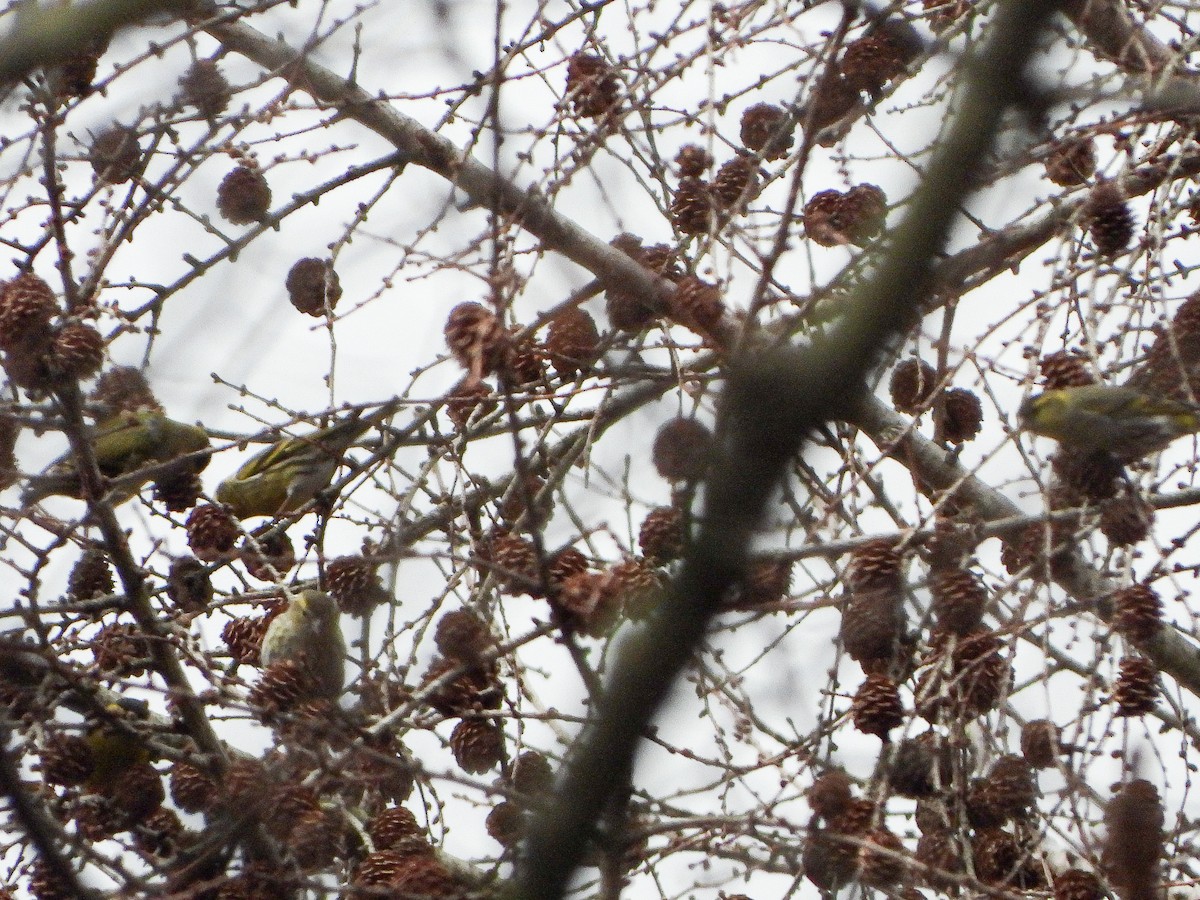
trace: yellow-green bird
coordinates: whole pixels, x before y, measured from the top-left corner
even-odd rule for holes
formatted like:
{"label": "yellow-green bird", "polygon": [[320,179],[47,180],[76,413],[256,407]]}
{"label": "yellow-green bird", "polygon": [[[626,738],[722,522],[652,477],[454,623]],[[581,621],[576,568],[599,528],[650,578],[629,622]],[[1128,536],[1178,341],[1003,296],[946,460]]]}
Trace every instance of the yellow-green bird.
{"label": "yellow-green bird", "polygon": [[150,760],[150,753],[145,741],[134,733],[108,725],[101,725],[90,730],[85,736],[86,743],[91,753],[92,767],[85,783],[90,790],[105,794],[134,767],[144,765]]}
{"label": "yellow-green bird", "polygon": [[394,401],[365,417],[360,410],[329,427],[301,436],[283,438],[250,459],[233,475],[218,486],[215,496],[218,501],[228,505],[238,518],[257,516],[275,516],[296,511],[307,504],[329,485],[346,451],[368,430],[394,413],[398,404]]}
{"label": "yellow-green bird", "polygon": [[[92,444],[100,474],[113,480],[164,463],[182,456],[208,449],[210,445],[208,433],[200,427],[170,420],[160,410],[145,408],[134,411],[121,411],[99,422],[93,431]],[[83,492],[74,454],[68,453],[58,459],[43,473],[29,478],[22,499],[27,506],[49,496],[58,495],[80,498]],[[149,472],[145,477],[133,478],[110,498],[115,504],[130,499],[153,476]],[[208,459],[206,455],[195,460],[193,469],[197,474],[207,465]]]}
{"label": "yellow-green bird", "polygon": [[320,590],[306,589],[293,597],[286,610],[271,621],[264,635],[260,650],[260,657],[264,667],[288,660],[302,662],[314,690],[314,696],[335,699],[340,695],[344,682],[344,662],[346,646],[339,624],[339,609],[333,598]]}
{"label": "yellow-green bird", "polygon": [[1089,385],[1049,390],[1029,398],[1021,406],[1018,415],[1020,427],[1033,433],[1052,438],[1069,447],[1085,451],[1109,453],[1122,461],[1129,462],[1161,450],[1177,438],[1200,431],[1200,408],[1164,397],[1152,397],[1131,388],[1100,385]]}

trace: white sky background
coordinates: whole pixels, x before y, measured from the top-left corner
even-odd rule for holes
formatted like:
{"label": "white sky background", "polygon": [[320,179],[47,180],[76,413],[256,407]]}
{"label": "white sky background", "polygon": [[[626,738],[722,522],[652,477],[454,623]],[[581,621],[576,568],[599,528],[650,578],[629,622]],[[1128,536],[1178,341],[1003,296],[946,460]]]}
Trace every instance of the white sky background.
{"label": "white sky background", "polygon": [[[411,373],[446,352],[441,328],[455,303],[487,298],[479,273],[488,247],[468,247],[485,229],[485,216],[439,178],[410,166],[373,207],[351,243],[337,245],[358,204],[383,186],[385,172],[331,193],[170,299],[149,352],[150,381],[172,417],[228,432],[255,433],[260,422],[231,408],[241,404],[264,422],[287,416],[229,387],[246,384],[254,395],[299,412],[408,395],[415,401],[434,400],[462,376],[457,364],[445,361],[414,381]],[[429,92],[466,83],[493,64],[492,5],[466,0],[445,6],[450,18],[438,21],[430,4],[404,0],[366,5],[301,0],[253,18],[251,24],[298,47],[321,35],[311,56],[345,76],[353,52],[356,82],[371,94],[387,94],[401,112],[433,128],[447,114],[444,99]],[[964,449],[961,460],[1031,513],[1041,508],[1041,496],[1005,434],[1002,418],[1014,412],[1036,361],[1020,353],[1036,337],[1022,299],[1047,286],[1051,269],[1038,256],[969,295],[957,310],[950,362],[963,365],[953,384],[978,389],[985,405],[984,433]],[[710,143],[719,164],[733,155],[741,110],[755,102],[795,102],[802,90],[790,73],[750,91],[761,74],[793,65],[797,52],[836,24],[841,9],[826,4],[750,48],[724,48],[655,94],[656,150],[668,161],[683,142]],[[756,714],[781,735],[808,735],[822,715],[839,616],[827,608],[798,619],[734,615],[745,624],[713,637],[725,671],[745,675],[736,695],[751,697]],[[570,473],[575,510],[589,527],[607,526],[594,545],[610,558],[651,507],[669,502],[669,487],[650,466],[648,447],[656,425],[694,405],[673,393],[612,429],[591,451],[591,468]],[[944,117],[945,105],[920,106],[921,97],[953,64],[953,54],[933,60],[835,148],[815,148],[805,192],[868,181],[883,186],[892,204],[902,199],[918,177],[909,161],[894,160],[873,125],[905,152],[924,148]],[[500,107],[507,132],[500,167],[520,184],[545,183],[542,174],[579,147],[586,119],[555,135],[567,55],[583,44],[578,22],[512,62]],[[276,208],[292,195],[391,151],[384,142],[353,122],[313,128],[331,115],[297,91],[288,102],[301,110],[252,125],[234,139],[264,165]],[[613,137],[555,195],[555,207],[605,240],[627,229],[653,243],[673,238],[649,191],[645,157],[631,164],[626,140]],[[738,815],[769,800],[772,813],[800,829],[810,815],[801,795],[812,777],[795,757],[759,770],[722,797],[685,791],[717,779],[711,771],[651,746],[643,750],[642,784],[696,815]],[[71,189],[88,191],[93,175],[84,155],[90,131],[137,120],[145,107],[169,103],[191,58],[186,45],[173,41],[167,51],[78,105],[64,130],[80,142],[62,176]],[[183,254],[204,258],[219,245],[194,219],[168,207],[116,254],[108,279],[167,284],[190,269]],[[786,748],[764,736],[726,751],[710,722],[733,719],[711,699],[705,720],[691,684],[681,684],[660,725],[671,742],[704,757],[730,752],[738,763],[782,753]],[[712,871],[686,870],[699,859],[680,853],[661,869],[663,884],[637,879],[628,896],[674,895],[695,885],[697,897],[714,897],[718,889],[770,898],[790,891],[786,878],[759,874],[743,884],[728,881],[729,864],[714,860]],[[333,244],[343,290],[333,329],[292,309],[282,286],[288,269],[301,256],[327,257]],[[588,282],[591,276],[559,257],[520,255],[516,266],[531,279],[515,305],[516,321],[526,322]],[[992,228],[1006,225],[1058,189],[1030,165],[971,203],[972,212]],[[613,57],[629,55],[678,15],[679,4],[660,3],[628,20],[620,3],[601,14],[594,34]],[[523,658],[545,676],[531,679],[541,706],[579,714],[580,687],[561,649],[539,640]],[[827,282],[851,259],[851,251],[806,244],[796,236],[776,275],[798,295]],[[482,832],[482,811],[459,809],[458,792],[475,804],[481,795],[447,781],[447,850],[469,858],[493,858],[499,847]],[[397,622],[418,620],[444,589],[444,577],[430,561],[403,561],[397,576]],[[214,154],[178,193],[190,216],[210,216],[218,230],[235,237],[245,231],[218,218],[215,187],[235,161]],[[791,170],[756,201],[732,247],[749,257],[768,248]],[[120,512],[156,568],[187,549],[182,529],[168,530],[133,503]],[[1013,702],[1030,718],[1063,711],[1069,723],[1079,708],[1076,683],[1027,690]],[[700,267],[727,283],[726,304],[743,305],[754,284],[753,273],[719,247]],[[134,29],[116,39],[101,63],[100,76],[177,33],[173,27]],[[847,728],[840,731],[835,758],[858,776],[870,777],[879,743]],[[511,465],[512,440],[502,437],[466,451],[470,472],[501,476]],[[1089,314],[1102,365],[1130,355],[1111,342],[1121,331],[1119,309]],[[23,468],[34,472],[66,446],[59,437],[25,435],[17,449]],[[485,98],[472,98],[440,133],[461,147],[472,141]],[[727,110],[702,115],[715,134],[675,126],[678,108],[695,111],[708,96],[730,97]],[[821,562],[797,564],[793,592],[815,601],[831,570]],[[546,613],[542,601],[507,598],[501,602],[515,635]],[[523,41],[536,4],[513,0],[504,15],[504,40]],[[903,509],[915,510],[911,482],[899,467],[883,462],[879,474]],[[110,345],[113,363],[138,364],[149,345],[144,335],[125,335]],[[455,772],[450,755],[426,735],[414,735],[410,747],[433,768]],[[356,552],[364,532],[340,521],[329,531],[328,555]],[[236,449],[217,454],[203,477],[210,490],[247,457]],[[72,238],[80,272],[102,218],[93,210]],[[675,53],[700,52],[701,27],[643,62],[656,69]],[[233,100],[261,110],[284,86],[272,77]],[[257,66],[231,55],[220,66],[235,86],[259,81]],[[835,708],[844,712],[861,677],[857,666],[844,660]],[[3,226],[6,239],[38,228],[46,211],[36,205]],[[1190,527],[1190,513],[1160,513],[1155,533],[1166,541]],[[127,311],[147,301],[147,292],[114,286],[101,299]],[[11,97],[0,111],[6,135],[24,134],[29,121]],[[62,554],[46,573],[43,600],[52,599],[74,560]],[[1100,790],[1117,777],[1116,762],[1089,759],[1088,781]],[[979,549],[991,584],[1004,583],[995,540]],[[632,512],[603,474],[622,473],[628,455]],[[1017,684],[1041,670],[1043,657],[1022,645]],[[863,496],[861,529],[895,529]],[[221,614],[195,624],[211,647],[220,648]],[[1061,348],[1062,314],[1044,326],[1045,353]],[[547,532],[551,548],[574,536],[571,522],[560,517]],[[928,360],[941,322],[932,316],[916,345]],[[19,164],[20,143],[0,154],[0,177],[9,178]],[[37,191],[34,178],[11,183],[4,203]],[[177,128],[185,146],[202,138],[206,125],[199,121]],[[1168,734],[1149,776],[1181,749]],[[45,506],[67,517],[82,511],[76,501],[52,500]],[[1164,293],[1168,299],[1184,298],[1195,283],[1177,279]],[[820,538],[845,537],[851,530],[824,518]],[[1154,733],[1150,721],[1129,724],[1136,745]],[[428,260],[461,254],[463,267],[435,269]],[[426,454],[412,449],[397,458],[411,473]],[[1078,290],[1103,300],[1119,279]],[[528,724],[530,745],[547,747],[545,730]],[[344,26],[326,39],[331,23],[349,15],[363,27]],[[1020,604],[1031,590],[1027,581],[1002,601]],[[55,285],[49,252],[34,267]],[[414,679],[434,653],[426,635]],[[1171,616],[1189,620],[1160,583]],[[312,519],[290,529],[298,550]],[[194,51],[208,57],[216,44],[200,35]],[[978,232],[963,225],[955,246],[972,243]],[[475,155],[491,162],[491,137],[484,137]],[[560,18],[571,6],[551,2],[545,15]],[[129,191],[127,184],[111,190],[111,203],[121,204]],[[1018,731],[993,736],[1012,752]],[[603,324],[603,298],[585,306]],[[1034,441],[1035,459],[1045,460],[1050,445]],[[601,393],[592,390],[572,403],[595,403]],[[901,835],[913,826],[899,818],[890,825]],[[698,18],[706,7],[693,3],[683,15]],[[170,162],[165,156],[151,161],[149,175]],[[1043,773],[1042,788],[1053,791],[1057,778]],[[532,242],[517,232],[515,242],[523,252]],[[439,475],[458,490],[451,467]],[[1133,204],[1144,224],[1147,201]],[[316,575],[311,558],[299,575]],[[1003,146],[1023,146],[1019,133]],[[348,638],[358,623],[344,619]],[[150,534],[167,542],[151,549]]]}

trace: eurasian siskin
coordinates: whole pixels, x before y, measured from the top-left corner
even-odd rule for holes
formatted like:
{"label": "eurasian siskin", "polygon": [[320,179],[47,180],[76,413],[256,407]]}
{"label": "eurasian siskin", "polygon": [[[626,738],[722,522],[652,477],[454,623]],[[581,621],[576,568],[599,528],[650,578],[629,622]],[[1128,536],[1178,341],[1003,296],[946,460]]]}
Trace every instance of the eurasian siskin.
{"label": "eurasian siskin", "polygon": [[92,728],[84,737],[91,752],[92,766],[86,784],[90,790],[105,794],[134,767],[146,764],[150,758],[149,750],[144,740],[133,732],[105,724]]}
{"label": "eurasian siskin", "polygon": [[[129,478],[110,499],[115,504],[132,498],[142,486],[153,477],[153,471],[157,466],[182,456],[206,450],[210,445],[208,434],[202,428],[170,420],[158,410],[145,408],[135,411],[121,411],[99,422],[94,430],[93,448],[100,473],[108,479],[117,479],[149,468],[145,476]],[[81,483],[73,454],[69,453],[55,461],[44,473],[29,478],[22,500],[27,506],[53,494],[81,498]],[[197,474],[207,465],[209,456],[205,455],[189,464]]]}
{"label": "eurasian siskin", "polygon": [[250,459],[233,475],[218,486],[215,496],[218,501],[228,505],[235,516],[242,519],[258,515],[275,516],[296,511],[307,504],[329,485],[345,453],[362,434],[395,412],[396,404],[392,403],[365,417],[358,411],[329,427],[301,436],[283,438]]}
{"label": "eurasian siskin", "polygon": [[1130,388],[1099,385],[1087,385],[1050,390],[1028,398],[1018,412],[1020,427],[1030,432],[1055,439],[1065,446],[1084,451],[1108,453],[1122,461],[1129,462],[1160,450],[1179,437],[1200,431],[1200,409],[1165,397],[1151,397]]}
{"label": "eurasian siskin", "polygon": [[287,609],[271,621],[262,640],[260,655],[263,666],[269,666],[287,660],[302,661],[316,696],[334,699],[341,693],[344,681],[344,662],[346,646],[339,624],[339,608],[331,596],[319,590],[307,589],[296,595],[290,602]]}

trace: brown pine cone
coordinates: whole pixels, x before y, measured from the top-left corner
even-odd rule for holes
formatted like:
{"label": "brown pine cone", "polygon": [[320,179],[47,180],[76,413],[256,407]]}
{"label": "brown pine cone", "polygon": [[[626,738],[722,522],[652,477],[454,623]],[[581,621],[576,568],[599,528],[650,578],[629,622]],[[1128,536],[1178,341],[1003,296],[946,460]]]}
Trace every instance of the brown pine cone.
{"label": "brown pine cone", "polygon": [[1057,480],[1050,498],[1051,508],[1057,509],[1090,503],[1098,503],[1114,497],[1126,480],[1123,465],[1111,454],[1104,452],[1089,453],[1070,449],[1059,449],[1051,458],[1050,463]]}
{"label": "brown pine cone", "polygon": [[60,733],[50,733],[39,749],[41,778],[46,784],[71,787],[82,785],[92,773],[95,763],[93,752],[85,738],[79,735]]}
{"label": "brown pine cone", "polygon": [[1006,819],[1023,818],[1035,804],[1039,794],[1036,778],[1030,765],[1023,757],[1014,755],[1003,755],[995,761],[983,782],[987,798],[985,803]]}
{"label": "brown pine cone", "polygon": [[367,824],[367,830],[376,849],[381,850],[391,849],[394,845],[416,837],[424,839],[425,832],[411,811],[401,806],[391,806],[374,815]]}
{"label": "brown pine cone", "polygon": [[859,849],[859,880],[864,885],[879,889],[886,889],[896,884],[903,876],[907,865],[903,856],[906,852],[902,842],[895,834],[885,827],[877,827],[867,832]]}
{"label": "brown pine cone", "polygon": [[176,812],[161,806],[148,815],[133,831],[134,846],[142,852],[163,859],[174,856],[178,851],[186,830]]}
{"label": "brown pine cone", "polygon": [[1102,883],[1095,873],[1084,869],[1072,868],[1056,875],[1053,882],[1054,900],[1105,900],[1107,893]]}
{"label": "brown pine cone", "polygon": [[1146,585],[1138,583],[1119,589],[1112,594],[1110,600],[1113,610],[1112,627],[1120,634],[1136,646],[1143,647],[1149,643],[1162,626],[1163,616],[1163,604],[1157,593]]}
{"label": "brown pine cone", "polygon": [[923,833],[919,839],[914,857],[917,862],[927,867],[923,877],[927,885],[936,890],[947,890],[957,883],[958,878],[965,870],[963,854],[954,836],[948,830],[931,830]]}
{"label": "brown pine cone", "polygon": [[1099,528],[1113,547],[1129,547],[1140,542],[1148,536],[1155,519],[1155,509],[1137,494],[1128,492],[1106,503],[1101,512]]}
{"label": "brown pine cone", "polygon": [[803,219],[806,236],[821,246],[831,247],[843,246],[852,242],[846,232],[843,210],[844,193],[836,190],[828,189],[816,193],[808,200],[803,209]]}
{"label": "brown pine cone", "polygon": [[874,33],[846,43],[840,62],[840,69],[847,82],[855,89],[876,95],[887,82],[903,72],[907,61],[907,55],[901,45],[881,29]]}
{"label": "brown pine cone", "polygon": [[1142,656],[1126,656],[1119,662],[1119,673],[1113,688],[1111,700],[1117,707],[1116,715],[1126,717],[1140,717],[1153,711],[1157,705],[1158,690],[1157,683],[1157,669],[1151,661]]}
{"label": "brown pine cone", "polygon": [[236,663],[256,666],[260,664],[260,650],[262,639],[272,619],[285,609],[283,604],[278,604],[260,617],[241,617],[233,619],[226,624],[222,632],[222,638],[225,642],[231,657]]}
{"label": "brown pine cone", "polygon": [[412,855],[405,858],[391,884],[395,897],[415,897],[426,898],[449,897],[457,898],[464,896],[464,889],[440,860],[434,856],[424,855]]}
{"label": "brown pine cone", "polygon": [[1037,769],[1052,768],[1056,765],[1057,759],[1062,750],[1060,729],[1051,721],[1047,719],[1031,720],[1022,727],[1020,741],[1022,754],[1029,765]]}
{"label": "brown pine cone", "polygon": [[169,777],[171,798],[175,805],[185,812],[195,813],[207,811],[215,805],[218,788],[217,781],[209,774],[183,761],[178,761],[172,767]]}
{"label": "brown pine cone", "polygon": [[932,600],[931,607],[940,629],[954,634],[965,635],[975,630],[983,619],[988,597],[987,591],[977,576],[964,569],[933,571],[930,581]]}
{"label": "brown pine cone", "polygon": [[877,185],[864,183],[851,187],[843,199],[843,214],[846,219],[849,236],[856,245],[863,246],[880,233],[885,222],[887,210],[887,197]]}
{"label": "brown pine cone", "polygon": [[826,70],[811,95],[800,118],[800,123],[814,132],[818,132],[840,120],[860,103],[859,93],[834,66],[830,66]]}
{"label": "brown pine cone", "polygon": [[189,545],[196,556],[203,561],[210,562],[225,558],[233,549],[239,535],[239,529],[236,521],[226,508],[210,504],[202,504],[194,508],[189,515],[186,524]]}
{"label": "brown pine cone", "polygon": [[93,599],[111,594],[115,586],[107,555],[102,550],[93,547],[85,550],[72,569],[68,579],[68,591],[73,598],[80,601]]}
{"label": "brown pine cone", "polygon": [[[611,284],[606,287],[606,311],[610,324],[618,330],[633,334],[641,333],[654,322],[659,312],[659,304],[652,298],[644,298],[632,292],[621,289],[619,285]],[[643,248],[640,238],[632,234],[624,233],[614,238],[611,244],[652,272],[674,281],[683,275],[672,248],[662,244]]]}
{"label": "brown pine cone", "polygon": [[542,496],[546,485],[545,479],[534,473],[528,472],[523,476],[514,476],[498,506],[499,517],[508,525],[515,525],[526,513],[528,504],[533,503],[538,505],[539,516],[543,517],[549,513],[553,502],[549,492]]}
{"label": "brown pine cone", "polygon": [[447,658],[470,664],[477,662],[483,654],[495,646],[495,639],[486,623],[471,610],[459,609],[447,613],[441,617],[435,628],[434,641],[440,652]]}
{"label": "brown pine cone", "polygon": [[848,775],[841,768],[831,768],[817,777],[807,792],[807,800],[814,813],[823,817],[827,822],[844,814],[850,807],[853,797],[852,784]]}
{"label": "brown pine cone", "polygon": [[232,89],[214,60],[200,59],[195,61],[179,81],[183,102],[193,106],[208,119],[214,119],[226,109],[232,97]]}
{"label": "brown pine cone", "polygon": [[265,668],[259,681],[249,692],[247,698],[249,705],[263,711],[264,719],[268,720],[277,713],[291,711],[319,692],[319,686],[302,658],[278,660]]}
{"label": "brown pine cone", "polygon": [[489,564],[488,569],[494,576],[502,591],[514,594],[528,594],[532,596],[542,596],[543,588],[536,550],[532,542],[521,536],[502,531],[494,534],[487,543],[487,547],[481,555]]}
{"label": "brown pine cone", "polygon": [[908,358],[898,363],[893,371],[889,384],[889,389],[892,401],[897,411],[908,414],[916,414],[925,409],[934,396],[936,385],[936,371],[932,366],[917,358]]}
{"label": "brown pine cone", "polygon": [[47,365],[53,374],[60,377],[86,381],[99,372],[103,362],[105,344],[104,339],[96,329],[81,322],[75,321],[64,324],[54,336],[47,355]]}
{"label": "brown pine cone", "polygon": [[110,185],[117,185],[139,177],[145,164],[142,148],[139,143],[136,130],[120,125],[108,128],[95,136],[89,150],[89,159],[97,180]]}
{"label": "brown pine cone", "polygon": [[895,748],[887,773],[888,784],[892,791],[901,796],[917,799],[932,797],[949,786],[953,775],[951,749],[942,736],[933,731],[929,731],[917,737],[904,739]]}
{"label": "brown pine cone", "polygon": [[652,450],[652,459],[656,469],[661,476],[670,481],[681,481],[694,480],[701,477],[707,464],[712,442],[712,434],[708,427],[691,417],[678,417],[663,424],[656,434]]}
{"label": "brown pine cone", "polygon": [[154,480],[153,484],[155,501],[160,503],[170,512],[183,512],[195,507],[204,489],[199,475],[189,466],[172,467]]}
{"label": "brown pine cone", "polygon": [[664,576],[649,560],[627,559],[613,566],[609,571],[611,589],[619,598],[619,604],[625,615],[632,619],[642,620],[659,606],[665,594]]}
{"label": "brown pine cone", "polygon": [[698,178],[684,177],[680,181],[674,192],[669,212],[671,220],[678,231],[686,235],[700,235],[709,233],[711,221],[716,209],[712,188],[708,182]]}
{"label": "brown pine cone", "polygon": [[165,799],[165,791],[160,774],[148,763],[143,762],[127,767],[103,792],[122,819],[122,830],[126,830],[143,821],[161,806]]}
{"label": "brown pine cone", "polygon": [[942,392],[943,417],[942,424],[943,436],[946,441],[953,444],[960,444],[970,440],[977,436],[981,428],[983,414],[982,405],[977,395],[970,391],[962,388],[951,388]]}
{"label": "brown pine cone", "polygon": [[1042,358],[1038,363],[1044,387],[1049,390],[1068,387],[1085,386],[1096,383],[1096,380],[1087,367],[1087,358],[1077,353],[1068,351],[1058,351]]}
{"label": "brown pine cone", "polygon": [[290,303],[300,312],[316,317],[322,317],[327,310],[333,310],[342,295],[340,280],[332,265],[332,261],[314,258],[302,258],[293,264],[286,277],[285,286],[288,293]]}
{"label": "brown pine cone", "polygon": [[935,634],[934,648],[926,660],[914,692],[917,699],[917,714],[935,724],[940,716],[973,718],[994,709],[1010,687],[1013,675],[1012,665],[1003,652],[1003,645],[995,633],[985,630],[961,637],[942,634]]}
{"label": "brown pine cone", "polygon": [[143,373],[134,367],[121,366],[110,369],[100,376],[89,398],[91,402],[104,407],[106,415],[111,415],[122,411],[135,412],[140,409],[162,410]]}
{"label": "brown pine cone", "polygon": [[57,301],[51,288],[43,279],[31,273],[24,273],[4,284],[0,295],[0,348],[11,352],[32,344],[47,344],[51,340],[50,323],[59,310]]}
{"label": "brown pine cone", "polygon": [[524,837],[527,830],[527,814],[520,804],[509,801],[502,801],[491,809],[485,819],[485,829],[490,836],[505,848],[515,847]]}
{"label": "brown pine cone", "polygon": [[479,719],[463,719],[454,729],[449,740],[456,761],[463,770],[472,774],[481,774],[490,770],[500,763],[504,750],[503,732],[497,724],[489,720]]}
{"label": "brown pine cone", "polygon": [[514,388],[522,388],[543,383],[545,377],[544,352],[531,335],[518,340],[518,335],[522,330],[521,326],[515,325],[509,328],[509,339],[510,351],[506,360],[502,377]]}
{"label": "brown pine cone", "polygon": [[232,224],[240,225],[262,220],[268,212],[272,196],[271,191],[262,172],[255,168],[240,164],[225,176],[218,187],[217,196],[217,207],[222,216]]}
{"label": "brown pine cone", "polygon": [[[427,698],[427,702],[440,713],[449,716],[460,715],[481,710],[498,708],[503,698],[503,688],[496,677],[494,668],[471,667],[445,685],[432,692]],[[429,685],[451,671],[463,667],[459,662],[443,658],[437,658],[432,662],[423,679],[423,685]]]}
{"label": "brown pine cone", "polygon": [[675,322],[703,336],[711,334],[724,315],[724,305],[719,287],[692,276],[686,276],[678,282],[669,302],[668,316]]}
{"label": "brown pine cone", "polygon": [[1082,136],[1059,141],[1054,144],[1045,160],[1046,176],[1053,182],[1061,186],[1068,187],[1084,184],[1094,174],[1096,166],[1096,157],[1094,140],[1089,136]]}
{"label": "brown pine cone", "polygon": [[770,557],[751,560],[737,598],[738,602],[754,606],[767,606],[781,602],[787,595],[791,585],[793,564],[790,560]]}
{"label": "brown pine cone", "polygon": [[319,807],[303,815],[293,824],[287,839],[287,848],[291,856],[303,871],[308,872],[328,868],[335,860],[345,857],[346,850],[339,815],[331,810]]}
{"label": "brown pine cone", "polygon": [[749,107],[743,112],[740,122],[740,136],[742,144],[749,150],[759,153],[764,160],[784,159],[794,142],[793,124],[786,110],[778,106],[766,103],[759,103]]}
{"label": "brown pine cone", "polygon": [[878,186],[871,184],[860,184],[852,187],[840,196],[833,219],[829,223],[838,233],[851,243],[861,247],[866,245],[881,233],[886,218],[887,208],[887,197]]}
{"label": "brown pine cone", "polygon": [[250,576],[262,581],[275,582],[295,565],[296,560],[294,546],[285,532],[268,524],[256,528],[253,534],[244,537],[238,552]]}
{"label": "brown pine cone", "polygon": [[358,865],[353,876],[352,885],[363,890],[364,895],[369,889],[373,893],[381,893],[383,889],[390,887],[400,871],[405,865],[405,855],[392,850],[384,849],[367,854]]}
{"label": "brown pine cone", "polygon": [[1164,814],[1159,794],[1154,786],[1144,779],[1136,779],[1127,783],[1106,805],[1104,819],[1107,833],[1103,853],[1104,866],[1109,879],[1119,890],[1121,896],[1129,899],[1157,896],[1158,868],[1163,854],[1163,836]]}
{"label": "brown pine cone", "polygon": [[509,352],[509,334],[497,316],[480,303],[470,301],[457,304],[448,315],[444,331],[447,346],[460,364],[476,380],[494,372],[504,364]]}
{"label": "brown pine cone", "polygon": [[902,585],[901,567],[903,558],[890,539],[873,539],[852,550],[845,575],[846,581],[851,590],[858,593],[876,590],[898,591]]}
{"label": "brown pine cone", "polygon": [[596,637],[602,636],[610,630],[619,615],[621,596],[613,578],[605,573],[583,571],[568,576],[550,596],[552,605],[563,614],[568,625],[575,630]]}
{"label": "brown pine cone", "polygon": [[116,622],[104,625],[92,640],[91,646],[97,667],[103,672],[114,675],[139,677],[145,673],[146,667],[153,658],[151,640],[133,623]]}
{"label": "brown pine cone", "polygon": [[195,557],[182,557],[174,560],[167,571],[167,597],[184,612],[206,612],[212,601],[212,583],[207,566]]}
{"label": "brown pine cone", "polygon": [[679,252],[678,248],[662,243],[642,247],[640,253],[634,256],[641,264],[652,272],[676,284],[686,274],[679,260]]}
{"label": "brown pine cone", "polygon": [[712,182],[713,195],[720,209],[725,212],[733,212],[741,209],[753,198],[759,182],[759,171],[757,161],[752,156],[737,156],[720,166]]}
{"label": "brown pine cone", "polygon": [[1021,868],[1022,851],[1018,841],[1014,835],[999,828],[977,829],[971,841],[973,860],[976,873],[980,880],[990,884],[1013,883],[1018,876]]}
{"label": "brown pine cone", "polygon": [[597,119],[606,116],[617,108],[620,98],[620,82],[609,63],[599,56],[578,51],[569,58],[567,69],[567,99],[576,115],[587,118]]}
{"label": "brown pine cone", "polygon": [[594,320],[589,313],[577,307],[571,307],[562,311],[550,322],[544,344],[551,364],[560,377],[569,378],[587,374],[600,356],[600,335]]}
{"label": "brown pine cone", "polygon": [[1134,237],[1135,222],[1122,190],[1114,182],[1104,181],[1094,186],[1083,211],[1084,222],[1100,257],[1113,257],[1124,251]]}
{"label": "brown pine cone", "polygon": [[264,819],[272,835],[281,842],[286,842],[295,826],[302,820],[320,812],[319,794],[310,786],[295,782],[289,782],[280,785],[273,798],[273,802]]}
{"label": "brown pine cone", "polygon": [[685,144],[679,150],[675,158],[676,166],[680,177],[701,177],[704,173],[713,163],[713,158],[705,149],[695,144]]}
{"label": "brown pine cone", "polygon": [[485,382],[479,381],[468,375],[447,393],[445,404],[446,414],[457,430],[461,432],[477,419],[486,417],[498,408],[498,401],[491,387]]}
{"label": "brown pine cone", "polygon": [[552,589],[558,589],[570,578],[576,575],[587,571],[589,567],[588,559],[579,549],[573,546],[567,546],[556,552],[550,560],[547,566],[547,575]]}
{"label": "brown pine cone", "polygon": [[533,798],[547,793],[552,789],[554,782],[553,770],[545,755],[537,751],[528,750],[519,754],[512,767],[509,780],[513,789],[519,793]]}
{"label": "brown pine cone", "polygon": [[685,538],[682,512],[676,507],[668,506],[655,508],[649,512],[643,521],[639,533],[639,545],[645,558],[659,565],[677,559],[683,553]]}
{"label": "brown pine cone", "polygon": [[854,697],[851,709],[853,724],[861,732],[877,736],[886,743],[889,739],[889,732],[903,723],[904,710],[896,683],[886,675],[870,674],[859,688]]}
{"label": "brown pine cone", "polygon": [[867,671],[888,671],[900,653],[905,624],[902,595],[897,591],[883,589],[853,594],[845,603],[840,630],[840,638],[847,654]]}
{"label": "brown pine cone", "polygon": [[1196,374],[1200,369],[1200,291],[1185,300],[1178,308],[1170,323],[1165,327],[1160,327],[1143,364],[1136,369],[1129,379],[1129,385],[1146,393],[1160,393],[1177,400],[1189,401],[1200,386],[1200,379]]}
{"label": "brown pine cone", "polygon": [[857,873],[858,864],[857,845],[844,840],[844,836],[830,828],[821,828],[810,826],[802,853],[802,861],[805,876],[823,891],[834,892],[851,882]]}
{"label": "brown pine cone", "polygon": [[339,557],[331,562],[325,568],[326,589],[336,601],[343,612],[353,616],[365,616],[378,605],[391,598],[377,575],[376,564],[360,555]]}

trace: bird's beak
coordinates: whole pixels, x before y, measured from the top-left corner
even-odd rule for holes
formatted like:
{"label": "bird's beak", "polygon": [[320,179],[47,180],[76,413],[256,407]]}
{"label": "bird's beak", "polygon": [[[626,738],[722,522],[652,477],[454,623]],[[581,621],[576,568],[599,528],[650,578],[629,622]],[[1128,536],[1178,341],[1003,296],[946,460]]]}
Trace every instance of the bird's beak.
{"label": "bird's beak", "polygon": [[1018,411],[1017,416],[1018,422],[1023,424],[1029,420],[1033,413],[1035,397],[1032,396],[1025,399],[1022,403]]}

